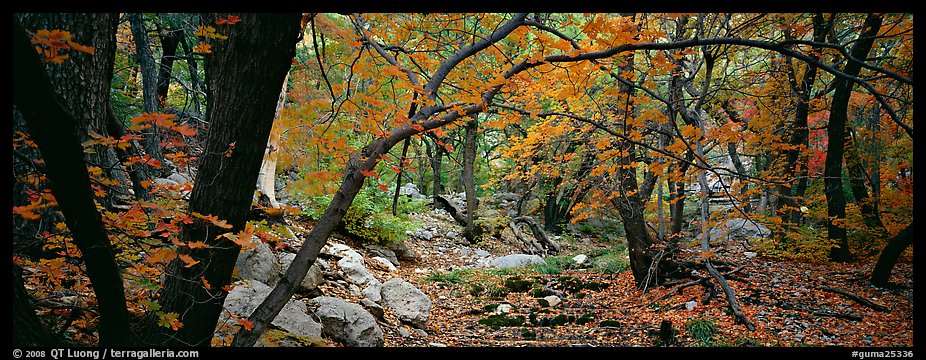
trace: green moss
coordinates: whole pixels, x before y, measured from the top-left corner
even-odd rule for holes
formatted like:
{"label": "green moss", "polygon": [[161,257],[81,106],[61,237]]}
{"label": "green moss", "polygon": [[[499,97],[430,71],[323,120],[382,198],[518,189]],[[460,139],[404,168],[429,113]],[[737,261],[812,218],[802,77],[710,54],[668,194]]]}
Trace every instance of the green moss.
{"label": "green moss", "polygon": [[478,323],[489,326],[494,327],[514,327],[523,325],[525,320],[524,316],[518,316],[510,317],[503,315],[490,315],[489,317],[482,319],[478,320]]}
{"label": "green moss", "polygon": [[594,322],[597,318],[593,313],[586,313],[581,316],[575,320],[575,323],[579,325],[583,325]]}
{"label": "green moss", "polygon": [[599,327],[621,327],[621,323],[615,320],[604,320],[599,323]]}
{"label": "green moss", "polygon": [[532,288],[534,283],[532,281],[524,279],[517,277],[512,277],[505,279],[504,284],[506,288],[512,292],[519,293],[523,293],[528,291]]}
{"label": "green moss", "polygon": [[329,344],[322,338],[308,336],[303,336],[280,330],[274,329],[269,329],[259,340],[262,345],[268,347],[278,347],[282,346],[299,347],[312,347],[329,346]]}

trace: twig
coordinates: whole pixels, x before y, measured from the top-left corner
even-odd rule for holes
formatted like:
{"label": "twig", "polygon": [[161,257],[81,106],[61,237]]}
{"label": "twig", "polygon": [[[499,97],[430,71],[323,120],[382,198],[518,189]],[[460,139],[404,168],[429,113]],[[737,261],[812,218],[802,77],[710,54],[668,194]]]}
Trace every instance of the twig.
{"label": "twig", "polygon": [[814,311],[812,314],[816,316],[833,317],[855,321],[862,321],[862,317],[858,315],[850,313],[841,313],[826,311],[818,310],[820,311]]}
{"label": "twig", "polygon": [[862,305],[863,305],[881,312],[887,312],[890,310],[889,308],[875,303],[867,299],[861,297],[852,293],[839,289],[827,287],[817,287],[817,289],[827,292],[839,294],[847,297]]}

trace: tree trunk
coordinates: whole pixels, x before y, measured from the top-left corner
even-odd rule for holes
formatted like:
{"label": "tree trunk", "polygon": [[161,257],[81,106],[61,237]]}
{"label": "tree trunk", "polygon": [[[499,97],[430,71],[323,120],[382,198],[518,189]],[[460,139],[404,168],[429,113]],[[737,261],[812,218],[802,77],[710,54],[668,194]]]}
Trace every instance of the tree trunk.
{"label": "tree trunk", "polygon": [[[94,47],[94,54],[72,54],[63,64],[48,64],[44,66],[54,89],[61,97],[65,108],[74,118],[78,136],[81,143],[92,139],[90,134],[94,133],[104,136],[110,135],[107,130],[109,94],[116,48],[115,39],[118,14],[97,14],[45,13],[43,14],[17,14],[25,29],[33,31],[40,29],[61,29],[71,32],[74,42]],[[92,147],[93,153],[85,154],[86,162],[103,169],[103,174],[108,178],[118,181],[121,185],[111,187],[102,205],[111,210],[114,204],[129,200],[128,187],[129,179],[124,172],[113,149],[100,145]]]}
{"label": "tree trunk", "polygon": [[[188,267],[181,260],[175,260],[168,266],[166,279],[159,300],[163,313],[179,313],[183,327],[175,331],[150,325],[162,334],[157,343],[170,346],[209,346],[227,293],[223,287],[228,284],[241,246],[219,235],[243,229],[249,214],[260,164],[267,144],[281,87],[294,55],[297,38],[301,29],[299,14],[278,15],[270,14],[240,14],[241,22],[225,30],[226,40],[213,42],[213,52],[205,57],[210,127],[189,203],[189,212],[215,216],[231,225],[231,229],[222,229],[209,222],[198,219],[182,229],[181,242],[204,241],[208,248],[194,250],[183,247],[180,252],[200,262]],[[204,288],[201,276],[211,285],[209,289]]]}
{"label": "tree trunk", "polygon": [[[659,282],[658,264],[653,264],[655,259],[652,247],[654,240],[648,231],[644,214],[645,206],[638,190],[636,168],[635,147],[633,143],[621,139],[617,141],[616,146],[624,156],[620,156],[617,161],[617,171],[618,189],[621,196],[611,200],[622,219],[628,244],[628,252],[630,260],[630,265],[636,284],[640,288],[646,289]],[[626,120],[633,117],[632,89],[622,83],[619,88],[622,94],[626,94],[626,104],[623,104],[624,130],[626,135]],[[633,58],[629,57],[626,63],[619,68],[621,73],[633,71]]]}
{"label": "tree trunk", "polygon": [[19,347],[34,347],[38,346],[47,347],[66,345],[63,339],[59,336],[51,332],[37,315],[32,304],[32,300],[25,287],[22,278],[22,271],[19,266],[13,264],[12,278],[13,310],[13,336],[12,345]]}
{"label": "tree trunk", "polygon": [[188,68],[188,72],[191,82],[191,89],[190,94],[193,104],[193,108],[198,117],[202,115],[200,101],[200,93],[204,91],[203,86],[200,81],[197,61],[194,53],[187,42],[185,36],[181,34],[180,45],[184,52],[186,61]]}
{"label": "tree trunk", "polygon": [[[272,131],[262,160],[258,176],[257,189],[264,195],[266,195],[272,208],[279,208],[280,206],[275,196],[275,174],[277,163],[279,148],[280,133]],[[288,72],[282,86],[275,112],[274,122],[278,121],[280,117],[280,113],[284,106],[288,85]]]}
{"label": "tree trunk", "polygon": [[180,42],[183,38],[183,30],[164,28],[160,37],[162,53],[159,65],[159,70],[157,80],[157,86],[156,95],[160,108],[167,108],[167,98],[172,77],[172,70],[173,64],[176,59],[176,51]]}
{"label": "tree trunk", "polygon": [[[475,104],[464,107],[462,111],[454,111],[444,115],[437,119],[428,119],[434,114],[435,108],[426,107],[409,119],[410,123],[393,129],[386,138],[378,138],[350,157],[346,165],[345,174],[339,187],[318,223],[306,237],[299,251],[281,279],[266,298],[248,318],[253,324],[253,329],[239,329],[232,346],[252,346],[267,329],[272,319],[276,317],[295,292],[295,286],[302,281],[335,227],[341,220],[362,186],[366,177],[363,172],[372,170],[384,155],[400,142],[412,136],[447,124],[469,115],[475,114],[485,109],[485,104]],[[459,62],[481,51],[505,37],[522,24],[526,14],[522,13],[516,15],[486,38],[481,39],[455,53],[441,64],[426,86],[425,90],[432,91],[431,99],[436,98],[436,91],[447,75]],[[487,103],[493,99],[501,87],[497,86],[485,92],[482,97]],[[411,125],[420,122],[421,129],[416,131]]]}
{"label": "tree trunk", "polygon": [[[147,30],[142,13],[131,13],[126,16],[130,24],[136,52],[135,58],[141,70],[143,97],[143,113],[157,113],[159,110],[157,94],[158,82],[158,68],[149,46]],[[145,136],[145,152],[151,157],[166,165],[166,162],[160,147],[161,136],[159,127],[152,125]],[[171,172],[167,167],[159,169],[153,168],[152,173],[157,176],[166,176]]]}
{"label": "tree trunk", "polygon": [[[14,73],[13,100],[26,122],[33,140],[38,146],[45,162],[50,186],[76,245],[81,252],[83,261],[99,305],[100,319],[99,332],[101,346],[130,345],[132,340],[121,274],[100,215],[95,206],[88,172],[84,161],[75,119],[66,109],[60,95],[55,92],[45,72],[25,31],[17,20],[13,22],[13,63]],[[104,106],[105,102],[95,106]]]}
{"label": "tree trunk", "polygon": [[433,201],[435,208],[439,208],[439,203],[438,198],[444,191],[441,180],[442,168],[442,156],[443,152],[441,146],[439,145],[436,137],[434,137],[434,154],[429,154],[433,177],[432,201]]}
{"label": "tree trunk", "polygon": [[463,235],[471,244],[477,242],[479,237],[474,223],[476,218],[476,214],[478,202],[474,181],[474,172],[478,130],[478,122],[475,118],[466,123],[465,129],[464,154],[463,164],[464,172],[463,180],[466,200],[467,217]]}
{"label": "tree trunk", "polygon": [[[790,186],[779,185],[777,190],[782,199],[781,204],[793,207],[798,205],[797,200],[802,196],[803,192],[799,195],[791,192],[796,183],[805,181],[801,176],[795,176],[795,171],[799,166],[803,172],[807,166],[806,157],[802,155],[808,145],[809,137],[808,121],[809,109],[813,86],[816,80],[817,67],[807,63],[807,67],[799,85],[792,89],[797,95],[797,103],[794,118],[790,127],[791,133],[789,144],[792,148],[784,151],[785,163],[783,170],[785,179],[794,179]],[[819,13],[814,16],[813,38],[817,42],[824,42],[828,26],[824,21],[823,14]],[[793,209],[789,213],[788,219],[795,224],[799,224],[802,211]],[[815,47],[812,59],[818,59],[816,52],[820,51],[819,47]],[[795,71],[792,66],[791,71]]]}
{"label": "tree trunk", "polygon": [[912,223],[891,239],[882,251],[872,272],[871,279],[872,284],[879,287],[884,287],[889,284],[889,280],[892,270],[903,251],[912,244],[914,236]]}
{"label": "tree trunk", "polygon": [[[836,244],[830,251],[830,260],[844,262],[851,260],[851,254],[848,247],[845,225],[838,222],[845,222],[846,216],[845,210],[846,202],[842,183],[843,161],[848,113],[848,105],[854,83],[849,81],[842,77],[837,77],[835,81],[835,90],[831,104],[830,117],[827,127],[827,133],[828,141],[824,172],[824,186],[828,212],[828,238]],[[881,25],[881,17],[870,13],[865,20],[859,38],[852,46],[850,53],[852,57],[862,60],[866,59]],[[860,63],[848,62],[843,71],[849,76],[857,77],[861,68]]]}
{"label": "tree trunk", "polygon": [[[127,169],[136,199],[141,200],[147,200],[151,197],[147,189],[141,185],[143,181],[150,181],[151,177],[147,169],[150,167],[141,163],[131,164]],[[118,139],[127,134],[122,120],[118,118],[110,103],[108,107],[108,114],[107,129],[110,135]],[[117,147],[115,148],[116,154],[123,163],[131,157],[140,155],[136,142],[132,139],[128,148],[124,149]]]}
{"label": "tree trunk", "polygon": [[868,228],[875,232],[876,236],[883,238],[888,236],[887,231],[880,217],[878,209],[875,205],[874,199],[869,196],[868,190],[866,184],[868,177],[861,160],[851,128],[847,125],[845,143],[845,161],[849,176],[849,181],[852,193],[855,200],[858,205],[865,224]]}

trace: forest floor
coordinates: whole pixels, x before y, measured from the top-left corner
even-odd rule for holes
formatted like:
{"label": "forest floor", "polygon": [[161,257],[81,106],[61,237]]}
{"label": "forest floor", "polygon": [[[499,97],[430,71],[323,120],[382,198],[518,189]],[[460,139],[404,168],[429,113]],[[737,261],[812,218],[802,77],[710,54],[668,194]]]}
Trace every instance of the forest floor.
{"label": "forest floor", "polygon": [[[503,271],[473,268],[472,249],[482,249],[496,257],[520,252],[509,243],[494,237],[475,244],[468,244],[460,237],[456,240],[437,237],[431,240],[410,237],[405,243],[420,256],[417,262],[407,261],[390,274],[381,269],[374,272],[380,279],[402,277],[426,293],[433,303],[426,329],[414,329],[401,323],[391,311],[386,312],[386,322],[382,323],[386,346],[538,347],[609,346],[817,346],[874,347],[913,346],[913,263],[898,263],[891,281],[903,283],[892,289],[874,288],[867,281],[873,262],[819,264],[771,260],[745,256],[744,244],[731,242],[713,245],[718,258],[731,262],[730,268],[745,266],[726,277],[745,314],[756,326],[754,332],[734,321],[721,288],[716,286],[712,296],[703,285],[652,288],[645,293],[635,287],[630,270],[615,274],[602,273],[594,269],[570,269],[558,274],[543,274],[528,269]],[[487,294],[491,291],[473,291],[472,283],[489,288],[513,277],[530,281],[538,288],[556,289],[563,302],[553,307],[544,307],[530,291]],[[563,255],[573,256],[609,246],[582,239],[564,245]],[[479,322],[495,314],[499,304],[510,304],[511,312],[494,318],[523,319],[523,323],[487,325]],[[675,337],[666,344],[655,334],[665,320],[670,320]],[[869,300],[879,309],[864,305],[832,288]],[[468,279],[453,274],[469,275]],[[687,254],[698,256],[693,250]]]}

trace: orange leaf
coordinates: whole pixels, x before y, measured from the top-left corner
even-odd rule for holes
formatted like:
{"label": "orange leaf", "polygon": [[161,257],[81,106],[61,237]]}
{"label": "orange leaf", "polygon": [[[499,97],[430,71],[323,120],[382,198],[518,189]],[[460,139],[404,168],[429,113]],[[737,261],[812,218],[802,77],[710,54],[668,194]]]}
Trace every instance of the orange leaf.
{"label": "orange leaf", "polygon": [[387,185],[383,184],[377,184],[379,185],[379,189],[383,191],[388,191],[388,189],[389,189]]}
{"label": "orange leaf", "polygon": [[210,44],[203,42],[198,43],[193,49],[194,52],[199,53],[207,54],[212,52]]}
{"label": "orange leaf", "polygon": [[200,262],[196,260],[194,260],[191,256],[184,254],[178,254],[178,258],[186,264],[184,267],[189,268],[198,263]]}
{"label": "orange leaf", "polygon": [[195,241],[197,242],[190,242],[186,245],[191,249],[204,248],[208,247],[204,242],[200,241]]}
{"label": "orange leaf", "polygon": [[227,20],[228,24],[232,25],[237,23],[240,22],[240,18],[239,16],[231,15],[232,16],[228,16]]}
{"label": "orange leaf", "polygon": [[253,322],[248,320],[244,318],[240,318],[236,319],[236,321],[243,326],[242,327],[249,331],[252,330],[254,325]]}
{"label": "orange leaf", "polygon": [[173,130],[174,130],[181,135],[186,136],[195,136],[197,133],[196,129],[193,128],[186,124],[181,124],[174,127],[173,126]]}
{"label": "orange leaf", "polygon": [[201,276],[200,278],[206,289],[210,289],[211,287],[210,283],[206,280],[204,276]]}
{"label": "orange leaf", "polygon": [[372,171],[362,170],[360,171],[364,176],[369,177],[376,177],[378,176],[376,172]]}

